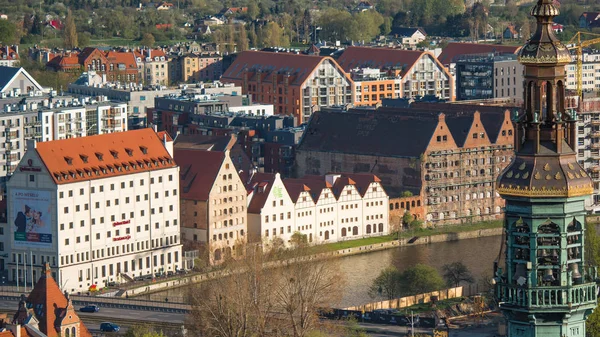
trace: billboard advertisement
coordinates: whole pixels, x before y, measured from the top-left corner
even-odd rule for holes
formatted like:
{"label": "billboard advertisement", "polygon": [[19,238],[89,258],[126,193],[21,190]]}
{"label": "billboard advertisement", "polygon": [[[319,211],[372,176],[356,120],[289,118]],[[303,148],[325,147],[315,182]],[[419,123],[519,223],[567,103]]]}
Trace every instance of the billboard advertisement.
{"label": "billboard advertisement", "polygon": [[51,193],[48,191],[13,189],[11,194],[13,209],[12,215],[13,219],[8,220],[14,225],[14,242],[15,246],[30,246],[32,245],[44,247],[52,247],[52,241],[51,210]]}

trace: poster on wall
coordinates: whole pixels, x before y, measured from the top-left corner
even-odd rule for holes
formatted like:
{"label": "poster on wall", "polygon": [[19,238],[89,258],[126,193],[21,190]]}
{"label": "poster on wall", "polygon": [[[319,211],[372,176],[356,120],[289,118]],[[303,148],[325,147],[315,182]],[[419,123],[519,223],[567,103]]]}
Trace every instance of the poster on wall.
{"label": "poster on wall", "polygon": [[52,243],[52,227],[50,223],[51,215],[51,193],[48,191],[13,189],[11,194],[13,209],[12,216],[14,217],[10,221],[14,227],[14,242],[15,246],[42,246],[51,247]]}

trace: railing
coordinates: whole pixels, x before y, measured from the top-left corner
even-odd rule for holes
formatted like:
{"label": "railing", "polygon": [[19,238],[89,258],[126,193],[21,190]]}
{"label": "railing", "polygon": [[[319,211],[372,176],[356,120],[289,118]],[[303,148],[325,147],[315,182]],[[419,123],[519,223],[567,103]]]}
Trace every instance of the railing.
{"label": "railing", "polygon": [[500,284],[497,285],[497,295],[502,303],[505,305],[519,306],[531,308],[546,308],[559,309],[573,306],[589,304],[596,304],[596,283],[587,283],[580,285],[576,285],[569,287],[541,287],[527,288],[514,285]]}

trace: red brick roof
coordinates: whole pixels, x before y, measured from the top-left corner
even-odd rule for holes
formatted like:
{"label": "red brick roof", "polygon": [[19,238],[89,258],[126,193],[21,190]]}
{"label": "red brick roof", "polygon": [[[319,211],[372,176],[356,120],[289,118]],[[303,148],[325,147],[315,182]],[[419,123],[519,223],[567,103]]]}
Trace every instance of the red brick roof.
{"label": "red brick roof", "polygon": [[216,151],[208,151],[178,148],[175,148],[174,153],[175,161],[180,167],[180,191],[182,199],[204,201],[208,200],[212,188],[225,158],[226,152]]}
{"label": "red brick roof", "polygon": [[[56,183],[62,184],[156,170],[175,167],[175,163],[164,146],[162,141],[154,130],[148,128],[143,129],[70,139],[41,142],[36,144],[36,150],[45,166]],[[27,163],[20,163],[20,165],[27,165]]]}
{"label": "red brick roof", "polygon": [[332,58],[313,55],[308,55],[288,53],[282,53],[255,51],[244,51],[237,56],[235,60],[222,76],[221,80],[225,82],[233,80],[242,81],[244,76],[244,71],[248,72],[249,80],[254,80],[259,70],[262,77],[270,79],[274,73],[282,76],[286,73],[290,74],[289,81],[290,85],[301,85],[323,60],[328,59],[335,63]]}
{"label": "red brick roof", "polygon": [[381,181],[376,175],[368,173],[331,173],[334,174],[340,174],[344,178],[346,178],[353,182],[353,183],[363,198],[371,183],[378,182],[380,183]]}
{"label": "red brick roof", "polygon": [[255,173],[252,177],[248,185],[252,189],[254,189],[254,193],[250,202],[247,209],[248,213],[260,214],[262,209],[263,208],[275,180],[276,174],[272,173]]}
{"label": "red brick roof", "polygon": [[[40,330],[49,337],[59,337],[61,332],[56,330],[61,326],[62,319],[64,318],[62,314],[68,305],[68,300],[62,292],[53,278],[52,278],[49,266],[46,266],[46,271],[40,278],[26,300],[31,306],[38,321]],[[80,325],[80,337],[91,337],[90,333],[82,322]],[[79,320],[76,312],[70,313],[75,319]]]}
{"label": "red brick roof", "polygon": [[447,45],[442,51],[438,58],[441,63],[446,66],[453,62],[456,57],[462,55],[476,54],[491,53],[515,53],[519,50],[520,46],[512,46],[500,45],[486,44],[468,43],[464,43],[452,42]]}
{"label": "red brick roof", "polygon": [[137,64],[135,56],[133,52],[108,51],[106,54],[107,61],[111,63],[124,64],[129,70],[134,69],[137,71]]}
{"label": "red brick roof", "polygon": [[342,68],[347,72],[355,68],[365,68],[386,69],[395,68],[402,69],[401,74],[403,77],[406,73],[426,52],[422,51],[415,51],[398,49],[384,48],[358,47],[348,47],[340,56],[337,61]]}

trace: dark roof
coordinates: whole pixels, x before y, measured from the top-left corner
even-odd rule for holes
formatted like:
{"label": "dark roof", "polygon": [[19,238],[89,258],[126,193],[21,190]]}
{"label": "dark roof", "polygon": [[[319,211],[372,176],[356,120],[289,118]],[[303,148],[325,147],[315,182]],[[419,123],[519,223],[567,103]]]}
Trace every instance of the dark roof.
{"label": "dark roof", "polygon": [[[522,112],[522,107],[518,106],[495,106],[471,104],[458,104],[436,103],[419,102],[411,104],[411,107],[419,110],[438,111],[444,112],[446,115],[446,122],[448,122],[450,114],[458,114],[462,113],[471,115],[476,111],[480,111],[480,118],[490,142],[495,143],[502,127],[502,123],[505,117],[505,113],[507,110],[511,112],[517,110]],[[460,146],[458,139],[455,139],[458,145]],[[450,124],[447,126],[451,128]],[[455,137],[453,132],[453,137]]]}
{"label": "dark roof", "polygon": [[427,36],[426,32],[421,28],[401,27],[394,27],[388,35],[403,37],[409,37],[413,35],[418,31],[420,31],[423,35]]}
{"label": "dark roof", "polygon": [[205,151],[201,150],[174,148],[174,160],[180,167],[180,191],[182,199],[206,201],[209,197],[210,191],[217,177],[219,171],[225,158],[226,152],[216,151]]}
{"label": "dark roof", "polygon": [[261,79],[267,79],[271,80],[273,73],[282,76],[289,73],[290,76],[289,81],[290,85],[301,85],[321,62],[324,60],[324,57],[313,55],[309,55],[289,53],[268,52],[258,51],[244,51],[238,55],[222,76],[222,81],[233,80],[242,81],[244,71],[248,72],[249,80],[253,80],[257,76],[261,76]]}
{"label": "dark roof", "polygon": [[404,76],[409,69],[427,52],[421,51],[415,51],[398,49],[384,48],[358,47],[348,47],[337,60],[339,65],[347,72],[355,68],[364,68],[366,67],[379,69],[392,68],[401,69],[401,75]]}
{"label": "dark roof", "polygon": [[364,197],[371,183],[378,182],[380,183],[381,181],[376,175],[369,173],[335,173],[352,180],[354,183],[354,185],[362,196]]}
{"label": "dark roof", "polygon": [[316,204],[320,196],[323,189],[327,188],[331,189],[333,186],[327,182],[323,176],[313,175],[306,175],[301,178],[297,179],[288,179],[284,180],[284,184],[286,180],[293,180],[294,183],[298,184],[302,184],[309,188],[309,193]]}
{"label": "dark roof", "polygon": [[20,68],[14,67],[12,67],[0,66],[0,90],[3,90],[4,88],[17,73],[19,72]]}
{"label": "dark roof", "polygon": [[396,113],[392,110],[380,109],[376,111],[362,111],[355,108],[347,112],[320,111],[315,113],[310,120],[303,137],[298,147],[298,151],[312,151],[346,153],[362,154],[366,155],[400,157],[419,157],[427,148],[438,123],[437,114],[428,114],[420,116]]}
{"label": "dark roof", "polygon": [[284,185],[289,195],[294,203],[296,203],[298,199],[300,194],[303,192],[309,192],[310,195],[311,190],[307,185],[295,179],[288,178],[288,179],[283,180]]}
{"label": "dark roof", "polygon": [[252,177],[249,183],[249,188],[254,190],[253,194],[247,209],[248,213],[260,214],[263,207],[267,199],[271,189],[275,180],[276,174],[272,173],[255,173]]}
{"label": "dark roof", "polygon": [[474,54],[495,53],[503,54],[504,53],[511,53],[515,54],[519,50],[520,46],[495,45],[489,44],[465,43],[451,42],[442,51],[442,53],[438,56],[438,60],[444,65],[448,65],[454,62],[454,60],[457,56]]}
{"label": "dark roof", "polygon": [[174,142],[174,149],[192,149],[214,151],[223,151],[231,149],[232,144],[231,143],[233,138],[230,136],[206,135],[198,135],[178,135]]}

